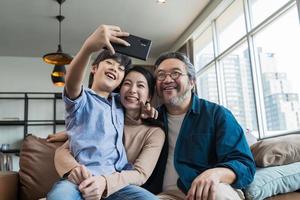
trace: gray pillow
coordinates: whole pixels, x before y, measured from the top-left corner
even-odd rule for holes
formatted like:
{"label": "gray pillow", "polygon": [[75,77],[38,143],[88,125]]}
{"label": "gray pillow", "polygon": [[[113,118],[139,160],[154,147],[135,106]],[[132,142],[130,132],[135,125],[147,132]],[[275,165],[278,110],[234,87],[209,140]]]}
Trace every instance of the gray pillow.
{"label": "gray pillow", "polygon": [[261,168],[257,168],[257,170],[253,181],[244,191],[246,199],[253,200],[259,200],[264,199],[268,197],[282,193],[286,193],[295,191],[300,189],[300,162],[296,162],[296,163],[285,165],[273,167]]}

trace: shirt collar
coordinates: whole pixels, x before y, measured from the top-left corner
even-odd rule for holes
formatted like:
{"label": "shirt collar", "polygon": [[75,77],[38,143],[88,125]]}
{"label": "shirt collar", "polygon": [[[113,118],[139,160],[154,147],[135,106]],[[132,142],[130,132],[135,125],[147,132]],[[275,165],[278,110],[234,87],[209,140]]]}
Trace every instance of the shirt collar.
{"label": "shirt collar", "polygon": [[190,111],[196,114],[200,114],[200,103],[199,98],[193,91],[192,94],[192,103],[190,109]]}

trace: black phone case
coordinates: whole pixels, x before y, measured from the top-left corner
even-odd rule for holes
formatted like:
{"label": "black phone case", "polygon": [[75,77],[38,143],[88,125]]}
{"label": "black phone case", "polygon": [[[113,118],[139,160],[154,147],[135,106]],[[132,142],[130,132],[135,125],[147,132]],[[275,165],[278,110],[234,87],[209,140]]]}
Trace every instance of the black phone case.
{"label": "black phone case", "polygon": [[116,52],[127,55],[128,56],[134,57],[139,59],[146,60],[149,54],[152,42],[153,41],[143,38],[134,35],[130,35],[127,37],[122,37],[122,39],[128,42],[132,46],[125,46],[113,43],[112,44]]}

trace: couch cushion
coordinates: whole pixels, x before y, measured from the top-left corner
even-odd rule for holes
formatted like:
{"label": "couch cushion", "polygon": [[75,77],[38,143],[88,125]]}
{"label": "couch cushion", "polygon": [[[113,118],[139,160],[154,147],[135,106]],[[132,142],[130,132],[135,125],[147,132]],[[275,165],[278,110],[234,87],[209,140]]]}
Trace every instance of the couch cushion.
{"label": "couch cushion", "polygon": [[0,200],[17,200],[18,184],[18,174],[17,172],[7,171],[0,171]]}
{"label": "couch cushion", "polygon": [[281,166],[262,168],[258,168],[254,177],[253,181],[245,190],[245,195],[247,199],[254,200],[260,200],[277,194],[284,193],[292,192],[298,190],[300,187],[300,162],[295,163]]}
{"label": "couch cushion", "polygon": [[260,167],[275,166],[289,164],[295,162],[300,162],[300,134],[296,134],[294,135],[290,135],[274,138],[263,140],[260,141],[252,145],[251,148],[256,164],[256,166]]}
{"label": "couch cushion", "polygon": [[56,182],[59,178],[54,166],[54,157],[55,149],[63,143],[50,143],[46,142],[46,139],[39,138],[32,135],[28,135],[24,140],[21,148],[20,155],[20,169],[19,173],[20,187],[20,199],[25,200],[29,200],[38,199],[46,196],[46,195],[51,188],[54,182]]}
{"label": "couch cushion", "polygon": [[267,198],[266,200],[299,200],[300,198],[300,192],[289,192],[291,193],[282,194],[275,196]]}

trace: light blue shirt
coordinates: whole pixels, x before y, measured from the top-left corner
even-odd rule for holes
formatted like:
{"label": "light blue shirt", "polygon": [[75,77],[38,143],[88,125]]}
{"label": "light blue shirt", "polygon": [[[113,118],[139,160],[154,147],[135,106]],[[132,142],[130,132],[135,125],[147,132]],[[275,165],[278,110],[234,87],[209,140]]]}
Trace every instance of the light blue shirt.
{"label": "light blue shirt", "polygon": [[83,88],[79,97],[74,100],[69,99],[65,94],[63,96],[66,108],[65,122],[70,144],[70,149],[72,154],[79,163],[85,165],[93,175],[107,175],[117,171],[121,171],[127,163],[126,153],[122,141],[124,125],[124,112],[119,99],[119,95],[113,94],[107,99],[98,95],[92,90]]}

